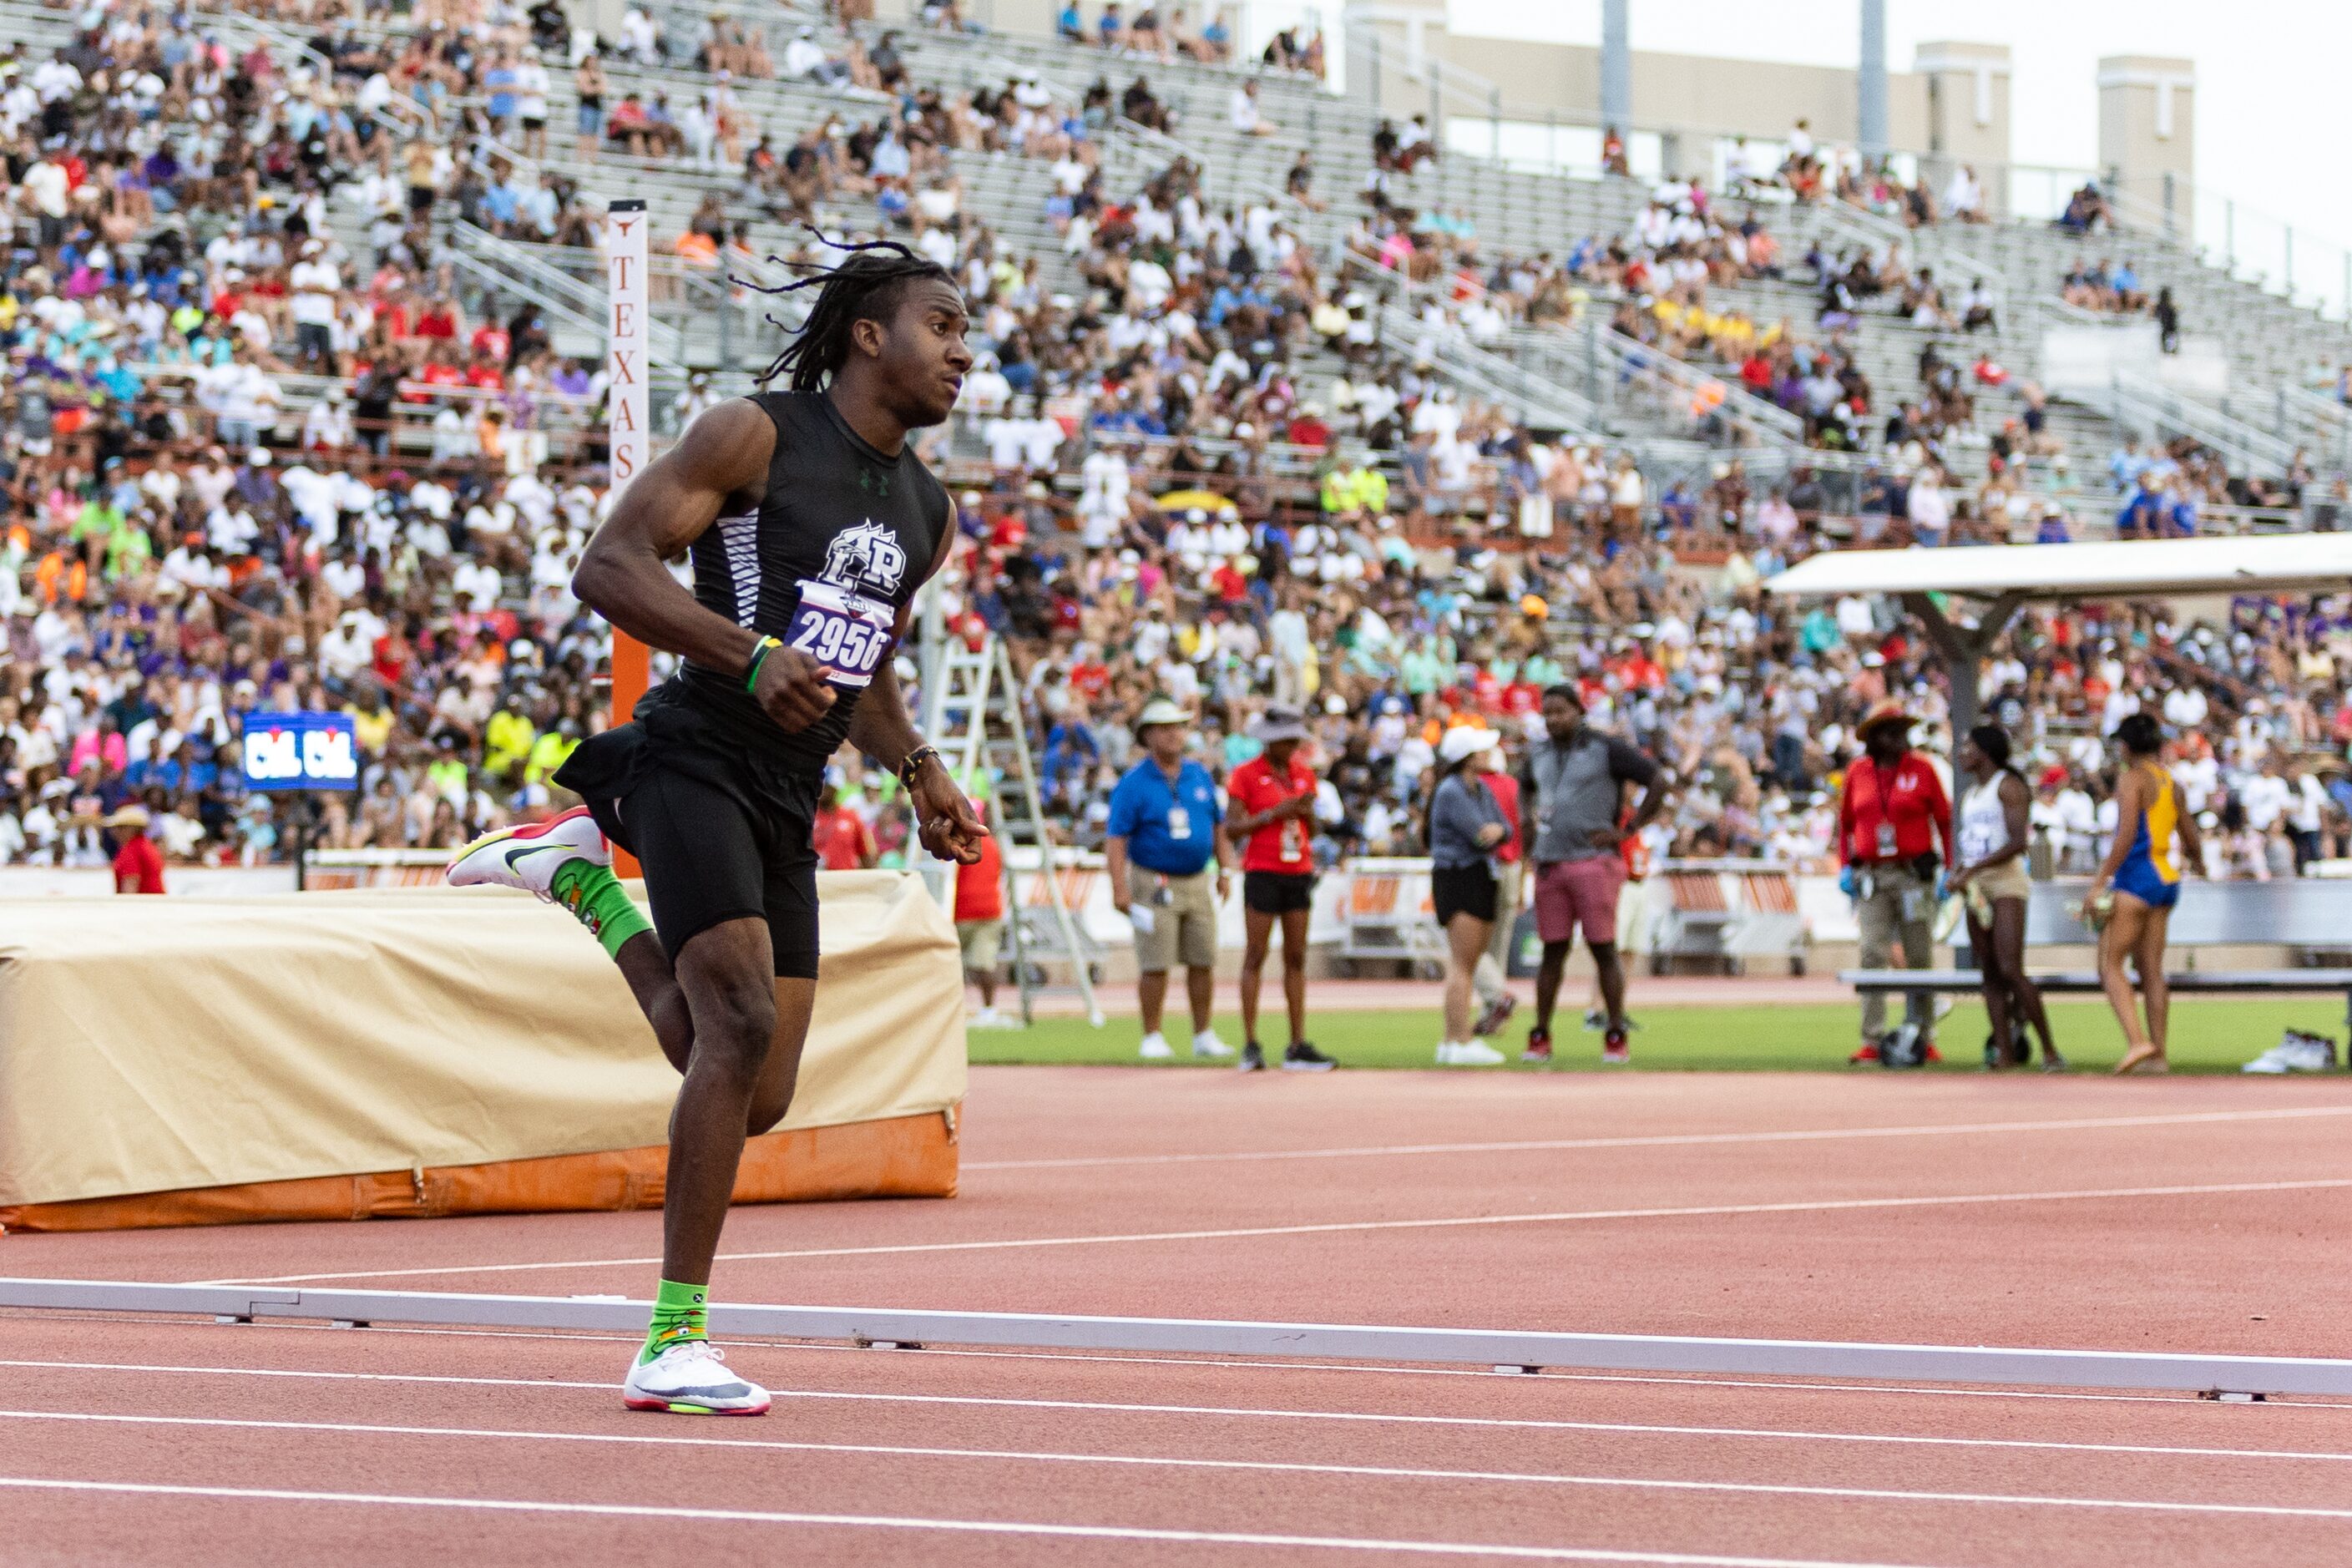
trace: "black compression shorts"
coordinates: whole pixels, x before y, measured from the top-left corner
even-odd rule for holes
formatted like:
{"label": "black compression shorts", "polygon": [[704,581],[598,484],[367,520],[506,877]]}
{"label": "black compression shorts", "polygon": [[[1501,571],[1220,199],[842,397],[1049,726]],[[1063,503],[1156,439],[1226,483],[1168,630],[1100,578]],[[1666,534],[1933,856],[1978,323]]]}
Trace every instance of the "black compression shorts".
{"label": "black compression shorts", "polygon": [[1316,877],[1311,873],[1301,874],[1263,870],[1245,870],[1244,878],[1244,900],[1246,910],[1271,915],[1311,910]]}
{"label": "black compression shorts", "polygon": [[580,794],[606,836],[639,858],[656,936],[674,963],[692,937],[725,921],[756,917],[768,924],[776,976],[815,979],[820,952],[815,873],[819,863],[810,843],[818,781],[784,773],[711,742],[691,710],[641,704],[635,721],[583,742],[555,776],[555,782]]}

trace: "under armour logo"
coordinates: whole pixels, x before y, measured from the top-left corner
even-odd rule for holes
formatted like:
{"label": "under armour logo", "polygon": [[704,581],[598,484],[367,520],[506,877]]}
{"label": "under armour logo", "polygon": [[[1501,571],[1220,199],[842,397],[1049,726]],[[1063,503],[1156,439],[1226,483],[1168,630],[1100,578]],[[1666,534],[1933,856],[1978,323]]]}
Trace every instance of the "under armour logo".
{"label": "under armour logo", "polygon": [[886,499],[889,493],[889,479],[887,474],[870,468],[861,468],[858,476],[858,483],[861,489]]}

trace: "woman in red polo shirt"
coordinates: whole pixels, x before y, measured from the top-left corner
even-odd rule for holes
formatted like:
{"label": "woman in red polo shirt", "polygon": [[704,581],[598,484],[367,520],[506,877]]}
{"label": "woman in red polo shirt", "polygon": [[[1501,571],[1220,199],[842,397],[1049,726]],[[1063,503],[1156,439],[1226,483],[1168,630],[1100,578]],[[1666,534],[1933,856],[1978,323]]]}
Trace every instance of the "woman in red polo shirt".
{"label": "woman in red polo shirt", "polygon": [[1242,1016],[1246,1044],[1239,1066],[1244,1070],[1260,1070],[1266,1065],[1255,1028],[1262,976],[1274,926],[1278,920],[1283,932],[1284,983],[1290,1038],[1282,1065],[1288,1070],[1327,1070],[1336,1064],[1305,1039],[1305,963],[1315,874],[1310,845],[1318,785],[1316,772],[1297,753],[1309,734],[1297,710],[1270,706],[1250,731],[1265,749],[1259,756],[1235,768],[1227,780],[1228,811],[1223,829],[1243,849],[1245,949],[1240,977]]}

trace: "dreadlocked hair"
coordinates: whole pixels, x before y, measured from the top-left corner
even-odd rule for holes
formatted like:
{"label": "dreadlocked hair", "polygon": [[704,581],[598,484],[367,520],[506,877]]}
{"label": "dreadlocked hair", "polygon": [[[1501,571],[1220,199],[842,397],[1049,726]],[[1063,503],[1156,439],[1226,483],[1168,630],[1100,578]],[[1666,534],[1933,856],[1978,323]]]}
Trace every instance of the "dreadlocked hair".
{"label": "dreadlocked hair", "polygon": [[[778,297],[812,288],[818,289],[814,305],[792,340],[758,380],[764,385],[788,374],[790,391],[820,392],[846,363],[851,344],[850,328],[856,320],[882,320],[904,284],[931,279],[953,284],[952,275],[942,266],[895,241],[854,242],[830,237],[812,225],[802,226],[831,249],[850,252],[847,259],[834,268],[771,255],[769,262],[810,274],[785,284],[767,285],[739,278],[730,279],[741,286]],[[782,330],[793,330],[772,313],[765,320]]]}

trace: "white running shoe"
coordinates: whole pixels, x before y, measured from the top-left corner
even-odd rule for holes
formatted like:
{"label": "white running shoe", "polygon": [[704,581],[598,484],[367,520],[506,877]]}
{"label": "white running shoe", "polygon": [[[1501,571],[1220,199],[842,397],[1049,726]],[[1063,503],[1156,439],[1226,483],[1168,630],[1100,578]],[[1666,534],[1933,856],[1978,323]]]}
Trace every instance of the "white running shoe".
{"label": "white running shoe", "polygon": [[695,1415],[758,1415],[768,1413],[772,1403],[767,1390],[737,1375],[724,1365],[724,1353],[702,1340],[688,1340],[670,1345],[651,1361],[634,1363],[623,1386],[624,1401],[628,1409]]}
{"label": "white running shoe", "polygon": [[2336,1066],[2333,1041],[2294,1030],[2279,1044],[2242,1068],[2242,1072],[2250,1074],[2282,1075],[2293,1072],[2328,1072]]}
{"label": "white running shoe", "polygon": [[1198,1032],[1192,1038],[1191,1047],[1192,1056],[1197,1058],[1232,1058],[1235,1053],[1233,1047],[1223,1041],[1213,1029]]}
{"label": "white running shoe", "polygon": [[1146,1060],[1165,1060],[1173,1058],[1174,1051],[1161,1033],[1155,1031],[1143,1037],[1139,1049],[1139,1058]]}
{"label": "white running shoe", "polygon": [[1012,1030],[1023,1027],[1019,1020],[992,1006],[980,1009],[971,1015],[968,1021],[968,1027],[983,1030]]}
{"label": "white running shoe", "polygon": [[551,900],[551,885],[555,873],[563,866],[582,859],[603,868],[611,864],[610,847],[588,809],[583,805],[542,822],[499,830],[473,841],[452,860],[444,876],[449,886],[495,885],[529,891],[543,900]]}
{"label": "white running shoe", "polygon": [[1435,1058],[1437,1065],[1456,1066],[1491,1066],[1503,1064],[1507,1058],[1481,1039],[1473,1039],[1468,1042],[1444,1042],[1437,1047]]}

